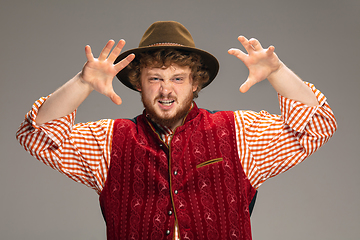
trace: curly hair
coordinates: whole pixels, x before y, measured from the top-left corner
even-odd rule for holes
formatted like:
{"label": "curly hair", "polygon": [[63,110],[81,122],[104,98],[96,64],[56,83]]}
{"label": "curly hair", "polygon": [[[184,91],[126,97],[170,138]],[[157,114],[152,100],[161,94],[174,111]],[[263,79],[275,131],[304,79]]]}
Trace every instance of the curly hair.
{"label": "curly hair", "polygon": [[142,69],[148,67],[162,68],[163,67],[167,68],[173,64],[176,64],[182,67],[187,66],[191,69],[191,76],[194,84],[198,84],[198,87],[194,93],[194,98],[198,98],[198,94],[202,87],[209,79],[209,75],[207,70],[202,63],[201,58],[198,54],[191,52],[175,50],[176,49],[161,49],[159,50],[155,50],[147,51],[138,55],[128,66],[129,70],[129,76],[130,82],[133,86],[137,87],[141,87],[141,82],[140,78]]}

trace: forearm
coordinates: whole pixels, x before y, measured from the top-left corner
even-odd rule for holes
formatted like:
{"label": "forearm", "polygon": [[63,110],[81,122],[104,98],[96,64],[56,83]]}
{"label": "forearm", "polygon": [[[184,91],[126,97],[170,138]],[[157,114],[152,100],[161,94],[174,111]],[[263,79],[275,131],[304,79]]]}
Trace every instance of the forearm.
{"label": "forearm", "polygon": [[40,108],[38,114],[36,118],[36,125],[40,125],[44,123],[67,115],[71,113],[86,99],[93,89],[90,85],[83,82],[80,77],[80,73],[66,83],[54,92],[45,102]]}
{"label": "forearm", "polygon": [[267,78],[276,91],[281,95],[285,97],[302,103],[309,106],[318,106],[319,103],[315,95],[311,89],[293,72],[284,64],[282,62],[278,70],[270,74]]}

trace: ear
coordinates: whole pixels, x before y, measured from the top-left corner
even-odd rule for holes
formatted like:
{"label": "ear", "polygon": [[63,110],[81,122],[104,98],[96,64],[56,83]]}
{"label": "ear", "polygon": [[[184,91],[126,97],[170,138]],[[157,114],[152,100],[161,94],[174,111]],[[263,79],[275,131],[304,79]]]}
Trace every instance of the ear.
{"label": "ear", "polygon": [[140,92],[141,92],[142,88],[141,90],[141,85],[139,82],[135,87],[136,90]]}
{"label": "ear", "polygon": [[192,87],[193,92],[195,92],[198,88],[198,83],[194,83]]}

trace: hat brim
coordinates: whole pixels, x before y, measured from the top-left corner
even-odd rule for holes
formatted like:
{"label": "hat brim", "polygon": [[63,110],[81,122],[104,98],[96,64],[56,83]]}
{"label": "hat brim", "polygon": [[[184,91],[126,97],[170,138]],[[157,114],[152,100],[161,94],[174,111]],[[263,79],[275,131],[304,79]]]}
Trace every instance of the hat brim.
{"label": "hat brim", "polygon": [[[210,84],[215,78],[219,70],[219,63],[217,59],[211,54],[203,50],[196,48],[182,46],[178,46],[170,45],[169,46],[163,45],[158,45],[160,46],[141,47],[128,50],[120,54],[117,58],[114,63],[115,64],[119,62],[123,59],[130,54],[135,54],[135,59],[138,54],[147,51],[151,50],[164,49],[173,49],[191,52],[197,53],[201,56],[203,64],[206,66],[209,74],[209,80],[202,85],[202,88],[204,88]],[[129,78],[129,69],[126,67],[117,74],[117,78],[126,86],[135,91],[140,91],[136,87],[131,84]]]}

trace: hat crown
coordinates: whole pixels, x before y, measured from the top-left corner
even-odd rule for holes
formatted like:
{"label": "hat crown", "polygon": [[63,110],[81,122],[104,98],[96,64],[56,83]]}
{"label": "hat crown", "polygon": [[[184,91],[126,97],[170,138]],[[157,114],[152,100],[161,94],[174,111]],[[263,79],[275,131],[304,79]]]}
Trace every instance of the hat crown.
{"label": "hat crown", "polygon": [[[209,80],[205,83],[203,83],[202,88],[204,88],[210,84],[218,73],[219,68],[219,64],[216,58],[210,53],[195,47],[194,41],[190,33],[181,23],[174,21],[159,21],[152,24],[145,32],[139,44],[139,47],[125,51],[118,56],[114,63],[118,63],[129,54],[134,53],[135,55],[135,59],[139,57],[143,53],[150,50],[169,49],[173,49],[181,51],[191,52],[199,55],[205,68],[206,68],[209,74]],[[117,75],[118,79],[125,85],[133,90],[138,91],[137,87],[133,86],[129,78],[130,68],[123,68]]]}
{"label": "hat crown", "polygon": [[142,38],[139,44],[139,47],[144,47],[162,45],[180,45],[190,47],[195,47],[194,41],[189,31],[181,24],[177,22],[173,21],[159,21],[154,23],[147,29]]}

